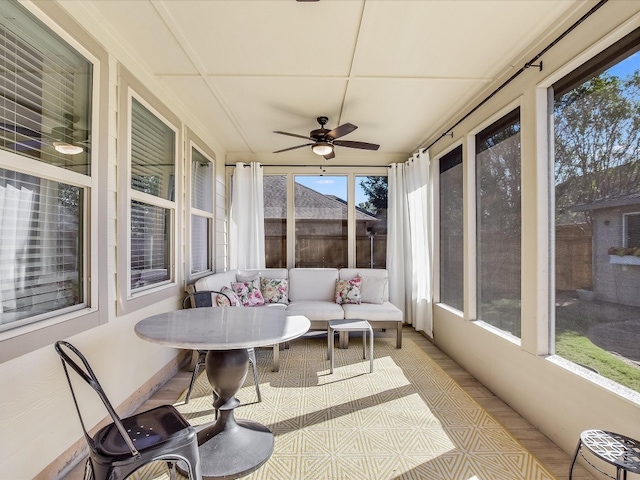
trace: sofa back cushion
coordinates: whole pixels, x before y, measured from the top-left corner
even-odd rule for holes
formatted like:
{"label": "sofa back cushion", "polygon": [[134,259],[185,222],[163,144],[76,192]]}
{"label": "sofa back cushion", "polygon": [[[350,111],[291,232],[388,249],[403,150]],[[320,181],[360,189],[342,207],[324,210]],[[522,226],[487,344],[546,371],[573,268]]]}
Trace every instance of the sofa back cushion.
{"label": "sofa back cushion", "polygon": [[340,280],[348,280],[358,276],[362,277],[361,288],[360,286],[362,303],[382,303],[389,300],[388,275],[388,271],[384,269],[356,268],[344,268],[339,270],[339,276]]}
{"label": "sofa back cushion", "polygon": [[208,290],[217,291],[221,291],[223,286],[230,287],[232,282],[236,282],[236,270],[231,270],[226,272],[216,273],[201,278],[196,281],[194,285],[196,291],[203,291]]}
{"label": "sofa back cushion", "polygon": [[288,279],[288,270],[285,268],[265,268],[263,269],[252,269],[238,270],[236,274],[247,277],[256,276],[261,278],[276,279]]}
{"label": "sofa back cushion", "polygon": [[338,280],[338,269],[332,268],[294,268],[289,270],[289,299],[291,302],[307,300],[314,301],[325,301],[334,302],[336,280]]}

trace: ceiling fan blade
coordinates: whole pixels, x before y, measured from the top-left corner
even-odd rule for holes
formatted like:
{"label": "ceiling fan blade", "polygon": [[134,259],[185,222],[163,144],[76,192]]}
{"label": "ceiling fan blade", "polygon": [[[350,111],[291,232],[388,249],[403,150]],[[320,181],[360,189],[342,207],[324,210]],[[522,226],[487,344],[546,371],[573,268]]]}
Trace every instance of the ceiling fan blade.
{"label": "ceiling fan blade", "polygon": [[344,124],[339,126],[327,133],[327,136],[334,138],[332,139],[337,139],[350,133],[357,129],[358,127],[354,125],[349,123]]}
{"label": "ceiling fan blade", "polygon": [[326,160],[330,160],[336,157],[334,151],[332,151],[328,154],[323,156]]}
{"label": "ceiling fan blade", "polygon": [[305,144],[287,148],[280,150],[272,152],[274,153],[279,153],[296,149],[304,147],[313,145],[313,143],[307,143],[309,144]]}
{"label": "ceiling fan blade", "polygon": [[314,140],[314,139],[308,136],[301,135],[297,134],[280,131],[274,131],[274,133],[290,136],[294,137],[301,138],[309,140]]}
{"label": "ceiling fan blade", "polygon": [[355,141],[334,141],[333,144],[337,146],[341,146],[345,147],[370,150],[379,150],[380,145],[370,143]]}

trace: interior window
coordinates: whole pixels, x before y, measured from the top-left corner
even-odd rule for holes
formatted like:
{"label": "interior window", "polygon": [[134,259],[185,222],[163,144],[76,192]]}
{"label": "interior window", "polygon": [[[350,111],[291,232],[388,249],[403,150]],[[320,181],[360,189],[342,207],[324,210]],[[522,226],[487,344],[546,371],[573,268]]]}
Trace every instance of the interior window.
{"label": "interior window", "polygon": [[[2,73],[0,86],[0,234],[0,332],[83,308],[90,304],[87,272],[90,267],[86,233],[88,226],[87,202],[92,184],[90,155],[92,64],[16,2],[0,2],[0,66]],[[56,167],[45,174],[34,174],[35,167],[25,170],[32,159]],[[70,176],[69,170],[79,174]]]}
{"label": "interior window", "polygon": [[213,163],[196,148],[192,147],[191,152],[191,169],[190,173],[191,185],[191,256],[191,266],[190,271],[192,275],[212,271],[212,260],[211,256],[212,250],[213,218]]}
{"label": "interior window", "polygon": [[132,102],[131,141],[131,232],[130,244],[131,292],[170,280],[172,276],[172,258],[173,246],[171,242],[173,231],[173,213],[175,209],[175,132],[159,118],[134,98]]}

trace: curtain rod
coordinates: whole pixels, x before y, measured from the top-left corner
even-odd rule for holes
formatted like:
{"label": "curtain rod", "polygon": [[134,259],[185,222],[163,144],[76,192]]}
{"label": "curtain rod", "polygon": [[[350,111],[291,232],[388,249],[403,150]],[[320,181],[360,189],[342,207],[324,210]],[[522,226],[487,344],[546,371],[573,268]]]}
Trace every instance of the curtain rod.
{"label": "curtain rod", "polygon": [[[320,168],[318,169],[335,167],[338,168],[374,168],[376,167],[385,168],[389,165],[365,165],[361,164],[355,165],[327,165],[323,166],[319,165],[288,164],[287,164],[260,164],[260,167],[278,167],[297,168],[301,167],[306,168]],[[225,167],[234,167],[237,165],[235,164],[225,164]],[[250,165],[244,163],[243,167],[249,167]]]}
{"label": "curtain rod", "polygon": [[605,4],[609,0],[601,0],[553,41],[549,44],[541,51],[509,78],[486,97],[440,136],[429,145],[421,150],[423,154],[436,143],[444,137],[449,135],[453,136],[452,130],[481,107],[522,73],[529,68],[534,67],[538,67],[542,72],[543,66],[542,60],[537,64],[534,63],[576,28]]}

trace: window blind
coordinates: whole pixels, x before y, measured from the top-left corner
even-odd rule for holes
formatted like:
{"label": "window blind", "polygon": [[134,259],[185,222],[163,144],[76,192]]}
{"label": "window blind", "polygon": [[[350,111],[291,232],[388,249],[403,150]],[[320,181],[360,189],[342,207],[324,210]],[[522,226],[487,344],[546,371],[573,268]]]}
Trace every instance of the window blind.
{"label": "window blind", "polygon": [[0,169],[0,296],[0,331],[19,326],[21,320],[82,303],[83,299],[82,240],[81,242],[83,192],[81,188],[4,169]]}
{"label": "window blind", "polygon": [[131,288],[135,289],[166,281],[170,279],[170,238],[171,210],[137,201],[131,201]]}
{"label": "window blind", "polygon": [[[83,57],[45,27],[17,3],[5,1],[0,3],[0,148],[85,174],[90,174],[89,156],[90,104],[92,65]],[[74,155],[59,153],[54,147],[54,141],[81,147],[82,153]]]}
{"label": "window blind", "polygon": [[139,102],[133,98],[132,112],[131,151],[131,188],[135,190],[169,200],[174,200],[174,187],[175,167],[174,154],[175,132]]}

